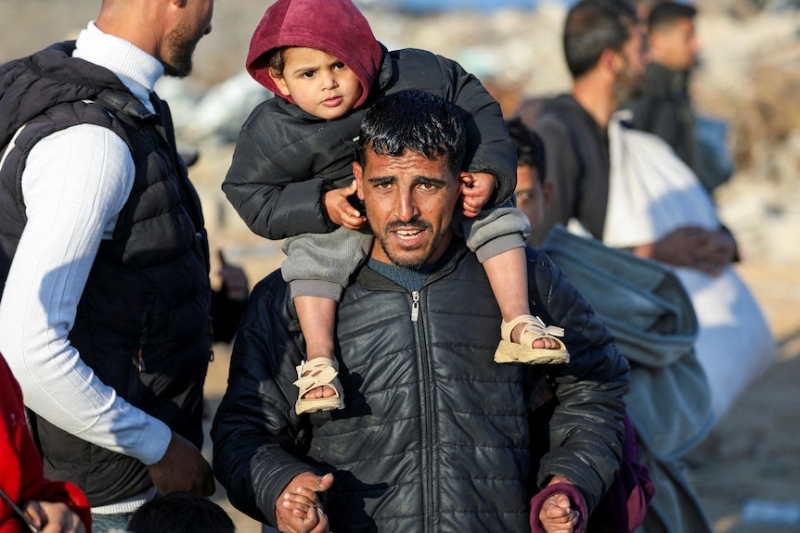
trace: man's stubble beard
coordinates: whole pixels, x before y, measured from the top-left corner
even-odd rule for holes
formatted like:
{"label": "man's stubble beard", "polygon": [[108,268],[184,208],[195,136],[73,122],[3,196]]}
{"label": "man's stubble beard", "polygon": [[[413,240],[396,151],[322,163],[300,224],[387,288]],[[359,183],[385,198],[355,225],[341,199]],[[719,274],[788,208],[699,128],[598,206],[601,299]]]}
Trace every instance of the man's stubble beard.
{"label": "man's stubble beard", "polygon": [[615,81],[613,89],[613,95],[617,103],[623,103],[627,101],[641,96],[643,83],[643,73],[634,72],[627,66],[625,70],[618,75]]}
{"label": "man's stubble beard", "polygon": [[178,26],[166,35],[166,39],[170,52],[170,56],[168,60],[162,60],[165,76],[182,78],[187,76],[192,72],[193,66],[193,55],[196,48],[197,44],[204,33],[199,36],[190,33],[185,26]]}
{"label": "man's stubble beard", "polygon": [[[408,261],[396,256],[390,249],[385,239],[375,237],[385,254],[395,266],[412,270],[418,270],[423,267],[438,248],[439,245],[444,237],[444,233],[435,237],[428,248],[424,253],[424,255],[412,261]],[[388,234],[393,227],[398,226],[408,227],[409,224],[388,224],[384,229],[385,234]],[[428,230],[431,226],[424,222],[418,222],[418,223],[409,225]]]}

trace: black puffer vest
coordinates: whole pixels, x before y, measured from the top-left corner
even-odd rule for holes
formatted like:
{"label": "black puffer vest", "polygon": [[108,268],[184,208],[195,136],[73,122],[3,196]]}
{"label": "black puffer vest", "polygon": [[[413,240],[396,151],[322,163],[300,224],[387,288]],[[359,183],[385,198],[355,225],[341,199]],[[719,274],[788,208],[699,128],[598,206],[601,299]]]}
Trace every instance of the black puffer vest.
{"label": "black puffer vest", "polygon": [[[188,179],[185,166],[175,152],[171,118],[165,104],[154,97],[157,115],[151,115],[110,71],[70,56],[74,45],[65,43],[0,67],[0,145],[6,157],[0,172],[0,288],[4,288],[10,264],[27,220],[21,190],[21,178],[30,149],[43,137],[77,124],[94,124],[111,129],[127,143],[133,156],[136,172],[132,191],[120,214],[111,240],[103,240],[78,306],[76,320],[68,338],[99,378],[127,401],[163,421],[200,447],[202,440],[202,389],[210,353],[208,247],[199,200]],[[122,500],[152,485],[145,467],[137,460],[95,446],[66,433],[39,417],[34,423],[44,460],[46,478],[71,480],[85,491],[93,507]]]}

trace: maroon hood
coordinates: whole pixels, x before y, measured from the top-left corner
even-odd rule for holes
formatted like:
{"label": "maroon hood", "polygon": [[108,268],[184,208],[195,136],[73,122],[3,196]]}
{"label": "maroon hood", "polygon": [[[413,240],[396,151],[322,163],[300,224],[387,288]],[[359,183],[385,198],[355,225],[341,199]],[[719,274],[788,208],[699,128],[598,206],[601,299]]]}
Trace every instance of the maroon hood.
{"label": "maroon hood", "polygon": [[294,46],[318,49],[339,59],[355,73],[361,82],[363,89],[362,95],[353,108],[359,107],[367,99],[370,89],[378,74],[383,56],[383,52],[366,19],[350,0],[278,0],[267,9],[252,37],[246,63],[247,70],[253,78],[272,92],[294,103],[291,97],[284,97],[268,74],[267,54],[270,50],[285,46]]}

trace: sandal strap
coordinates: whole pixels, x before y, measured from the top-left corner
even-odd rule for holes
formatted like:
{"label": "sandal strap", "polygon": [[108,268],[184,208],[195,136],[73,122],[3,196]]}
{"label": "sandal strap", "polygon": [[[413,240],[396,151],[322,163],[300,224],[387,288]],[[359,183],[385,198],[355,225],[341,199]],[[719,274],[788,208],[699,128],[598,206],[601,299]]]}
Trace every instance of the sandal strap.
{"label": "sandal strap", "polygon": [[[300,390],[300,398],[312,389],[330,384],[338,376],[338,361],[326,358],[315,358],[308,361],[304,361],[296,367],[298,378],[294,383]],[[338,397],[338,389],[333,385],[332,387]]]}
{"label": "sandal strap", "polygon": [[508,322],[503,321],[501,325],[501,338],[506,341],[511,342],[511,333],[516,326],[521,323],[526,323],[525,330],[530,331],[538,335],[543,336],[564,337],[564,329],[556,326],[547,326],[538,316],[528,315],[521,315]]}

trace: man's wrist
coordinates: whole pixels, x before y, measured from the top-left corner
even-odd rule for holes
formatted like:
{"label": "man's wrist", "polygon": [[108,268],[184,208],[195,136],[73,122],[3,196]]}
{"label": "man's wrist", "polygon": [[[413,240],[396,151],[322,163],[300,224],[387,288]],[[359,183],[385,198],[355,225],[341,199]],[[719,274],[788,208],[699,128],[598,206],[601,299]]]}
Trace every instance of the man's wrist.
{"label": "man's wrist", "polygon": [[136,447],[130,454],[147,466],[151,466],[161,461],[165,455],[172,439],[172,430],[162,421],[154,417],[147,415],[147,421],[141,432],[142,436]]}

